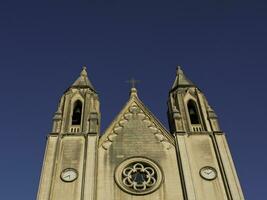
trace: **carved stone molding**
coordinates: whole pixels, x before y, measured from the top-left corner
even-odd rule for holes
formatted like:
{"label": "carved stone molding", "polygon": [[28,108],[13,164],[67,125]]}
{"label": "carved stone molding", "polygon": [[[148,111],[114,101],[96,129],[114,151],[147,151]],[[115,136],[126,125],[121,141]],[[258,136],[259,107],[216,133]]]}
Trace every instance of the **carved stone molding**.
{"label": "carved stone molding", "polygon": [[132,119],[138,119],[142,121],[152,132],[157,140],[163,144],[166,149],[171,149],[172,145],[164,135],[162,132],[155,124],[143,111],[134,101],[128,109],[126,113],[123,114],[121,118],[114,126],[111,132],[105,140],[102,145],[102,147],[106,150],[110,147],[115,137],[120,134],[123,128],[128,121]]}

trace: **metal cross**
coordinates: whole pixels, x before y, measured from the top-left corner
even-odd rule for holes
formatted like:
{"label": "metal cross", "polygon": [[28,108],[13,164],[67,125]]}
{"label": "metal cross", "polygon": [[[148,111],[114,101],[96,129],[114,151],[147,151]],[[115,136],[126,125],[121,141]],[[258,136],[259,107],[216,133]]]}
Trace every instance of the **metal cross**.
{"label": "metal cross", "polygon": [[135,80],[133,77],[132,79],[127,81],[128,84],[129,82],[132,86],[132,88],[135,88],[136,84],[141,82],[139,81],[141,80]]}

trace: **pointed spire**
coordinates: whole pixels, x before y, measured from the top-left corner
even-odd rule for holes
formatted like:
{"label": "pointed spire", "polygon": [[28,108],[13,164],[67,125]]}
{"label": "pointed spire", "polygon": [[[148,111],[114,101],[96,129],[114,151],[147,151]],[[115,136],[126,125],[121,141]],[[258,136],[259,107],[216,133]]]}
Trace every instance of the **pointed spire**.
{"label": "pointed spire", "polygon": [[176,77],[173,85],[172,88],[173,89],[180,86],[194,86],[193,82],[188,79],[185,75],[182,69],[181,70],[181,66],[177,66],[176,73]]}
{"label": "pointed spire", "polygon": [[94,90],[94,88],[89,79],[88,78],[87,73],[87,69],[85,65],[84,65],[79,77],[78,78],[72,85],[72,87],[81,88],[92,88],[90,89]]}

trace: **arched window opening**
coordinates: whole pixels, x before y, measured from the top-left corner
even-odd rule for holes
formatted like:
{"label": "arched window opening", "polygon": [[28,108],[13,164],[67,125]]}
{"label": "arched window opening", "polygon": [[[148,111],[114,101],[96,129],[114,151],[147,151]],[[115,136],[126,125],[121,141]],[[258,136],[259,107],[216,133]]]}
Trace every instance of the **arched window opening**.
{"label": "arched window opening", "polygon": [[82,102],[78,100],[78,101],[75,102],[73,110],[72,119],[72,125],[80,125],[81,123],[82,107]]}
{"label": "arched window opening", "polygon": [[187,107],[188,105],[188,110],[191,123],[192,124],[200,124],[199,116],[198,113],[196,105],[194,101],[192,100],[189,101]]}

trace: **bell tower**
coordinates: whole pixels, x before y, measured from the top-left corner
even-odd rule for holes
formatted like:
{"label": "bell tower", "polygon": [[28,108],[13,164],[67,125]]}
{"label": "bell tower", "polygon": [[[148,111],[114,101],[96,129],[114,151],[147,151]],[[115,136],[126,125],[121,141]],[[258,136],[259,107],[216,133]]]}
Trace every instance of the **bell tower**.
{"label": "bell tower", "polygon": [[181,176],[181,180],[185,199],[192,200],[201,200],[212,199],[221,200],[225,199],[230,200],[239,200],[244,199],[239,182],[228,146],[224,132],[220,129],[217,116],[200,89],[187,78],[180,67],[178,67],[174,83],[169,93],[168,106],[168,114],[170,129],[175,139],[178,162]]}
{"label": "bell tower", "polygon": [[83,67],[80,75],[76,81],[68,88],[61,98],[56,112],[53,119],[53,125],[51,133],[47,137],[47,143],[42,170],[37,198],[39,200],[58,200],[62,199],[66,200],[83,199],[94,200],[95,190],[95,174],[97,155],[97,144],[99,135],[100,119],[99,101],[97,92],[96,92],[87,75],[86,67]]}

